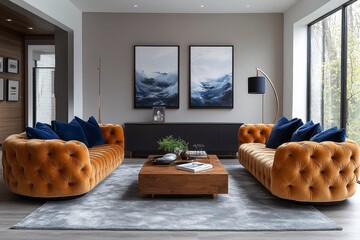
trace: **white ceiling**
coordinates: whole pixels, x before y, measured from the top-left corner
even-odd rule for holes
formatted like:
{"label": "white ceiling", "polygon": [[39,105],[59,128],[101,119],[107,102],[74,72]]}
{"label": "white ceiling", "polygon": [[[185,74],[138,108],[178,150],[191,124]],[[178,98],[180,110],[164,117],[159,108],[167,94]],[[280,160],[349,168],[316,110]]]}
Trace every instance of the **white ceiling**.
{"label": "white ceiling", "polygon": [[77,8],[84,12],[110,12],[133,13],[280,13],[284,12],[298,1],[301,0],[70,0]]}

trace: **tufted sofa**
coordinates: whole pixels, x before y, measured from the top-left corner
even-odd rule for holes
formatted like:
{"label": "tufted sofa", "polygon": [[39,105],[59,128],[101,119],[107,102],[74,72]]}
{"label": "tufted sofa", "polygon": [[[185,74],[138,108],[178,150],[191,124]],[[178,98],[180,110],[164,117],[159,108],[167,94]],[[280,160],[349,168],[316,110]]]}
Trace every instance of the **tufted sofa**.
{"label": "tufted sofa", "polygon": [[238,133],[239,150],[238,155],[240,163],[268,189],[273,194],[280,198],[304,202],[336,202],[344,200],[352,196],[356,190],[356,182],[359,177],[360,170],[359,165],[359,146],[354,141],[347,139],[347,141],[342,143],[330,142],[324,142],[318,143],[309,141],[284,143],[276,149],[266,148],[265,143],[271,132],[273,125],[257,124],[245,124],[240,127]]}
{"label": "tufted sofa", "polygon": [[105,124],[100,124],[100,128],[105,141],[104,145],[96,146],[88,149],[84,144],[78,141],[49,140],[27,139],[26,133],[17,134],[9,136],[3,144],[2,153],[3,175],[5,183],[12,192],[26,196],[44,198],[67,197],[81,195],[88,192],[92,189],[122,163],[124,156],[124,134],[121,125]]}

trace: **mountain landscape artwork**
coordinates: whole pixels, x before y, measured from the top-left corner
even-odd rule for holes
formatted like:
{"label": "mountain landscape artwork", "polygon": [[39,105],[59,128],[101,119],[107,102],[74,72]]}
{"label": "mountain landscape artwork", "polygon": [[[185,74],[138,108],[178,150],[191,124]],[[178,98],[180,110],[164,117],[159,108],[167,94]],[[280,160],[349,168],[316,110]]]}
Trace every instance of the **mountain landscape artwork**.
{"label": "mountain landscape artwork", "polygon": [[151,108],[154,106],[163,106],[167,108],[179,108],[179,46],[135,46],[135,108]]}
{"label": "mountain landscape artwork", "polygon": [[190,104],[189,108],[233,108],[233,46],[190,46]]}

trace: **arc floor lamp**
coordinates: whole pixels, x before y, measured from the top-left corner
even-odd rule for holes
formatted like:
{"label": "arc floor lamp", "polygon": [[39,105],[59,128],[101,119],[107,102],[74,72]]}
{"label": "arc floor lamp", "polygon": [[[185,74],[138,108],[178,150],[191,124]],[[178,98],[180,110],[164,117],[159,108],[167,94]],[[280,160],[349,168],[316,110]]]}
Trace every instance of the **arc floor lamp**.
{"label": "arc floor lamp", "polygon": [[101,123],[101,74],[102,68],[101,61],[101,57],[99,57],[99,64],[97,68],[98,72],[98,113],[99,115],[98,122]]}
{"label": "arc floor lamp", "polygon": [[[276,113],[274,118],[273,123],[275,123],[278,117],[279,111],[279,102],[278,95],[273,83],[266,73],[260,69],[256,67],[256,76],[254,77],[249,77],[248,80],[248,93],[251,94],[262,94],[262,123],[264,123],[264,103],[265,83],[265,78],[268,80],[273,90],[275,96],[276,102]],[[259,72],[262,73],[263,76],[259,76]]]}

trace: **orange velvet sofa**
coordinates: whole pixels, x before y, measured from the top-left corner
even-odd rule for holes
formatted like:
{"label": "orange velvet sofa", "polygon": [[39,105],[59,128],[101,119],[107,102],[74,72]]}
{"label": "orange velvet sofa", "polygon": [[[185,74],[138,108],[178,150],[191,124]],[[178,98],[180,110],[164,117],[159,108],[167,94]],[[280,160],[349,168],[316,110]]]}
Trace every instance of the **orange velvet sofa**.
{"label": "orange velvet sofa", "polygon": [[265,144],[273,128],[273,124],[245,124],[240,127],[238,133],[239,152],[238,153],[239,162],[255,177],[273,194],[280,198],[302,202],[316,202],[321,203],[342,201],[354,195],[360,171],[359,164],[359,147],[356,142],[349,139],[342,143],[332,142],[331,141],[318,143],[309,141],[284,143],[276,149],[266,148]]}
{"label": "orange velvet sofa", "polygon": [[88,192],[92,189],[122,163],[124,159],[124,136],[123,129],[120,125],[110,124],[100,124],[100,128],[105,141],[104,145],[96,146],[88,149],[85,144],[78,141],[51,140],[27,139],[26,133],[16,134],[10,136],[4,141],[2,149],[3,179],[5,183],[10,190],[15,193],[21,195],[40,198],[52,198],[76,196],[84,194]]}

